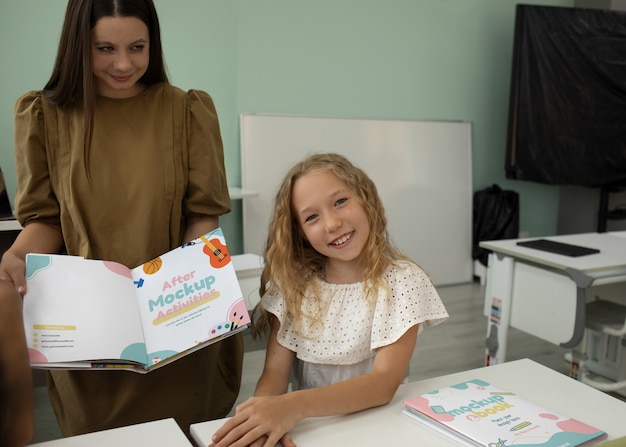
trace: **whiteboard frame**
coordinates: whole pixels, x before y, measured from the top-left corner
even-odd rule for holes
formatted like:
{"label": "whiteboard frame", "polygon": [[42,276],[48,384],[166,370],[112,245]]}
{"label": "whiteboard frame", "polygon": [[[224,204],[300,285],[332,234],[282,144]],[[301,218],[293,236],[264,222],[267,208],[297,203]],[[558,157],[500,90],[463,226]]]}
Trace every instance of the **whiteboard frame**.
{"label": "whiteboard frame", "polygon": [[315,152],[337,152],[346,156],[356,165],[362,168],[375,182],[386,209],[390,235],[397,246],[425,269],[435,285],[447,285],[471,282],[473,278],[472,239],[472,197],[471,123],[462,121],[433,121],[378,119],[260,113],[241,113],[240,120],[242,189],[255,191],[258,195],[243,199],[243,236],[244,252],[262,254],[276,191],[286,172],[295,163]]}

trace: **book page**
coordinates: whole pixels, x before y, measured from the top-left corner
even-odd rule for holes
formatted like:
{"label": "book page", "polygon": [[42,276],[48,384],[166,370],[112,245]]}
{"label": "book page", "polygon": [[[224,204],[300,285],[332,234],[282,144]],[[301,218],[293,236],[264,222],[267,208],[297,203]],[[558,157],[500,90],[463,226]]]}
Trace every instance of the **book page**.
{"label": "book page", "polygon": [[207,341],[220,337],[247,325],[250,321],[231,259],[220,228],[210,233],[181,246],[132,270],[140,311],[142,318],[149,363],[155,364]]}
{"label": "book page", "polygon": [[128,269],[120,264],[64,255],[28,254],[27,259],[27,293],[24,298],[24,323],[31,364],[107,359],[125,359],[146,363],[146,356],[140,318],[135,299],[133,282]]}

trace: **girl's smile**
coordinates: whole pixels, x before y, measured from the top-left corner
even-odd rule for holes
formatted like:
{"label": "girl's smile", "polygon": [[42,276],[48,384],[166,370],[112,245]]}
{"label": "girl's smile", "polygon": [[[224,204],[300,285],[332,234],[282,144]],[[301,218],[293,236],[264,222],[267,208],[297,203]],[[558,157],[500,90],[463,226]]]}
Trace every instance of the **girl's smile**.
{"label": "girl's smile", "polygon": [[335,246],[339,246],[344,244],[351,240],[352,236],[354,233],[352,232],[341,237],[332,242],[332,245]]}

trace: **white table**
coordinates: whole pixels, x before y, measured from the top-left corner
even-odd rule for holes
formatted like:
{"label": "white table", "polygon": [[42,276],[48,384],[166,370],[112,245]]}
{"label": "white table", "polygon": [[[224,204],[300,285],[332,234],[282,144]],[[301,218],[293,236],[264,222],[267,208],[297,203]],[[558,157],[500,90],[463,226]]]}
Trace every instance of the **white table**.
{"label": "white table", "polygon": [[[626,403],[528,359],[524,359],[409,383],[401,385],[394,398],[388,405],[349,415],[307,419],[300,422],[291,433],[298,447],[339,446],[418,445],[432,447],[460,445],[441,434],[424,426],[402,414],[404,400],[445,386],[476,378],[484,379],[503,389],[509,390],[552,410],[577,419],[606,431],[610,440],[626,436]],[[208,446],[215,431],[224,423],[224,419],[190,425],[191,435],[198,446]]]}
{"label": "white table", "polygon": [[581,342],[585,326],[586,290],[591,287],[615,283],[624,283],[626,297],[626,232],[610,233],[591,233],[546,237],[546,239],[569,244],[599,249],[600,253],[575,257],[556,254],[545,251],[519,246],[517,242],[538,238],[515,239],[481,242],[479,246],[491,250],[487,272],[484,314],[489,317],[487,339],[498,343],[487,343],[486,365],[501,363],[506,360],[507,333],[509,325],[565,348],[574,348]]}
{"label": "white table", "polygon": [[22,228],[18,221],[14,219],[10,219],[8,220],[0,220],[0,232],[3,231],[20,231],[23,229]]}
{"label": "white table", "polygon": [[34,444],[29,447],[96,447],[100,446],[131,447],[143,446],[158,447],[192,447],[192,445],[177,424],[174,419],[170,418],[161,420],[102,431]]}

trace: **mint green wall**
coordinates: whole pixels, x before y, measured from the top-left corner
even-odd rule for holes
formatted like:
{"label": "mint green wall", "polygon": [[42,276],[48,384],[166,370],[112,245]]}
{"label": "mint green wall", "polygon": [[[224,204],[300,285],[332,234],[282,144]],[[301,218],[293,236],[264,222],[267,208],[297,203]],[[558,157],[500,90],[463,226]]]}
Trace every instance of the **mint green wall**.
{"label": "mint green wall", "polygon": [[[155,0],[161,21],[165,56],[172,82],[184,89],[199,88],[212,93],[218,109],[225,148],[228,179],[232,186],[240,186],[238,118],[240,112],[267,112],[378,118],[470,121],[473,125],[473,179],[474,191],[496,183],[519,192],[521,201],[520,228],[533,236],[554,234],[556,230],[559,188],[532,183],[505,180],[503,171],[515,2],[508,0]],[[2,0],[0,7],[0,165],[4,171],[11,197],[15,189],[14,160],[12,150],[12,108],[17,97],[26,90],[41,88],[49,76],[55,54],[66,0]],[[221,220],[233,254],[241,251],[241,204],[235,201],[234,212]],[[524,3],[573,7],[573,0],[525,1]]]}

